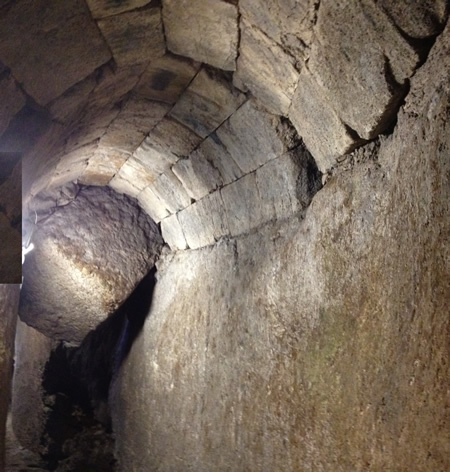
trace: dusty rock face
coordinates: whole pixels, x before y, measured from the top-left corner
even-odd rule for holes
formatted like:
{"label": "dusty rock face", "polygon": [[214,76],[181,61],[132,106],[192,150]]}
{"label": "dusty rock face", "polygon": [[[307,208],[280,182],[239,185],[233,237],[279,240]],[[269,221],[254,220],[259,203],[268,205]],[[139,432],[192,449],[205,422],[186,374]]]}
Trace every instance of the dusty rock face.
{"label": "dusty rock face", "polygon": [[49,337],[71,341],[81,341],[86,334],[119,306],[153,265],[158,255],[162,242],[155,224],[146,216],[132,200],[109,189],[87,187],[80,190],[75,199],[61,207],[57,207],[49,217],[38,225],[33,236],[35,248],[27,257],[24,267],[24,281],[20,309],[21,319]]}
{"label": "dusty rock face", "polygon": [[10,400],[10,392],[13,368],[14,340],[16,326],[18,303],[20,290],[18,285],[0,285],[0,333],[2,333],[0,337],[0,470],[3,470],[4,462],[4,442],[6,427],[7,412]]}
{"label": "dusty rock face", "polygon": [[114,392],[116,444],[122,470],[305,470],[390,470],[441,471],[450,469],[450,412],[448,402],[449,354],[448,271],[446,267],[449,189],[448,184],[450,135],[448,106],[450,95],[448,78],[449,34],[439,38],[425,66],[418,71],[393,135],[357,151],[340,166],[314,198],[303,221],[295,218],[208,248],[167,257],[160,267],[153,309],[122,370]]}

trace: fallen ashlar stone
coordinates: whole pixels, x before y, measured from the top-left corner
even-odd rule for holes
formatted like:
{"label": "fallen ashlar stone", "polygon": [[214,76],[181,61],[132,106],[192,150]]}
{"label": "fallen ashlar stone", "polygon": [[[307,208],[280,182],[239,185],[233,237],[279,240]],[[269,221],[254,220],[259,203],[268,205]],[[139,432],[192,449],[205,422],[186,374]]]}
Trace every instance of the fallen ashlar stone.
{"label": "fallen ashlar stone", "polygon": [[119,14],[127,11],[136,9],[144,6],[151,2],[151,0],[123,0],[119,1],[101,0],[86,0],[93,17],[96,19],[103,18]]}
{"label": "fallen ashlar stone", "polygon": [[251,26],[246,21],[241,21],[241,30],[240,53],[237,62],[237,69],[232,81],[235,85],[244,84],[265,107],[273,113],[286,115],[288,110],[297,84],[299,73],[295,66],[295,59],[287,53],[272,40],[255,27]]}
{"label": "fallen ashlar stone", "polygon": [[95,152],[93,156],[89,158],[88,165],[78,180],[85,185],[95,185],[100,186],[107,185],[118,171],[131,156],[130,153],[108,148],[100,147]]}
{"label": "fallen ashlar stone", "polygon": [[[406,92],[406,81],[413,73],[419,61],[419,56],[413,48],[404,38],[385,13],[369,0],[354,2],[350,0],[323,1],[319,8],[317,25],[315,30],[318,40],[313,45],[308,66],[316,81],[320,84],[342,121],[357,133],[362,139],[372,139],[387,127],[395,116],[401,100]],[[349,16],[353,18],[354,25],[349,29]]]}
{"label": "fallen ashlar stone", "polygon": [[140,205],[155,222],[158,223],[163,219],[170,215],[164,203],[155,194],[150,187],[146,187],[138,194],[137,199]]}
{"label": "fallen ashlar stone", "polygon": [[180,95],[185,89],[197,73],[201,65],[200,63],[187,58],[167,53],[166,55],[151,62],[142,75],[134,91],[136,93],[146,98],[153,100],[161,101],[165,103],[174,104]]}
{"label": "fallen ashlar stone", "polygon": [[167,105],[142,98],[132,97],[126,103],[100,140],[100,146],[110,147],[121,151],[134,152],[141,143],[152,128],[162,119],[169,109]]}
{"label": "fallen ashlar stone", "polygon": [[0,80],[0,101],[1,105],[0,114],[0,136],[4,133],[12,119],[16,114],[25,104],[25,98],[23,94],[12,76],[8,76]]}
{"label": "fallen ashlar stone", "polygon": [[245,174],[251,172],[268,161],[283,154],[298,143],[298,138],[294,128],[286,121],[265,111],[257,106],[253,101],[249,100],[234,113],[217,131],[217,135],[240,168]]}
{"label": "fallen ashlar stone", "polygon": [[189,86],[181,96],[169,114],[187,126],[200,136],[205,138],[229,117],[245,100],[245,96],[231,85],[229,81],[219,73],[210,69],[203,68],[197,75]]}
{"label": "fallen ashlar stone", "polygon": [[98,25],[112,51],[114,59],[119,66],[129,66],[148,62],[164,55],[165,51],[165,43],[162,29],[161,14],[160,8],[144,8],[137,11],[127,12],[99,20]]}
{"label": "fallen ashlar stone", "polygon": [[238,10],[236,6],[222,0],[163,0],[163,18],[168,49],[172,52],[206,63],[223,70],[235,70],[235,63],[238,46]]}
{"label": "fallen ashlar stone", "polygon": [[406,34],[414,38],[425,38],[439,33],[443,26],[448,15],[448,2],[445,0],[423,0],[419,2],[408,0],[399,0],[394,2],[387,0],[375,0],[375,3],[381,7],[392,19],[398,27],[402,29]]}
{"label": "fallen ashlar stone", "polygon": [[180,210],[185,208],[191,203],[191,199],[182,184],[170,169],[160,176],[149,186],[154,193],[164,204],[170,213],[175,213]]}
{"label": "fallen ashlar stone", "polygon": [[172,250],[184,250],[188,248],[184,234],[181,226],[178,220],[177,214],[174,214],[166,218],[161,221],[161,230],[162,236],[165,242],[169,245]]}
{"label": "fallen ashlar stone", "polygon": [[101,321],[117,309],[153,265],[161,247],[162,241],[155,223],[139,208],[137,202],[106,187],[84,187],[70,204],[56,209],[50,216],[37,227],[33,235],[34,250],[27,255],[24,266],[24,281],[21,294],[20,315],[21,319],[44,334],[55,339],[78,342]]}
{"label": "fallen ashlar stone", "polygon": [[24,88],[40,105],[44,105],[59,96],[73,85],[86,77],[111,58],[110,51],[91,16],[85,2],[81,0],[70,0],[63,2],[56,0],[25,0],[19,3],[14,2],[9,5],[0,19],[0,58],[11,70],[15,78],[22,84]]}
{"label": "fallen ashlar stone", "polygon": [[228,223],[220,192],[216,191],[183,210],[178,213],[178,220],[181,226],[188,245],[191,249],[195,249],[213,244],[222,237],[229,235]]}
{"label": "fallen ashlar stone", "polygon": [[320,171],[324,173],[336,164],[336,158],[354,149],[362,141],[351,133],[338,116],[323,89],[316,82],[305,66],[301,73],[298,86],[289,113],[289,118],[314,158]]}

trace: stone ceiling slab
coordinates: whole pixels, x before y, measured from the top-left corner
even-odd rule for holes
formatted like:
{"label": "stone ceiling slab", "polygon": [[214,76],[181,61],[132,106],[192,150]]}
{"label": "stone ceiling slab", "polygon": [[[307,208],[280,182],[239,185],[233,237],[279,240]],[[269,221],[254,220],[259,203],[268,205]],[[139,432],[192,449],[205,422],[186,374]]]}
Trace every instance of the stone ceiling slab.
{"label": "stone ceiling slab", "polygon": [[110,182],[109,185],[117,191],[117,192],[124,193],[133,197],[137,197],[140,192],[157,178],[157,175],[147,166],[140,161],[131,156],[122,166],[118,172],[114,176]]}
{"label": "stone ceiling slab", "polygon": [[114,59],[119,66],[126,66],[146,63],[164,55],[165,51],[165,43],[162,29],[161,14],[160,8],[147,8],[137,11],[127,12],[122,14],[99,20],[98,25],[112,51]]}
{"label": "stone ceiling slab", "polygon": [[191,129],[201,137],[206,137],[228,118],[245,100],[245,96],[231,86],[231,84],[221,75],[203,68],[197,75],[190,85],[182,95],[173,108],[170,115]]}
{"label": "stone ceiling slab", "polygon": [[141,7],[145,6],[151,2],[151,0],[122,0],[118,1],[104,0],[86,0],[93,17],[96,19],[103,18],[115,15]]}
{"label": "stone ceiling slab", "polygon": [[163,17],[168,49],[172,52],[206,63],[223,70],[235,70],[238,44],[238,10],[236,6],[221,0],[163,0]]}
{"label": "stone ceiling slab", "polygon": [[153,192],[164,204],[170,213],[175,213],[180,210],[185,208],[190,205],[191,200],[188,194],[182,184],[170,169],[160,176],[149,186]]}
{"label": "stone ceiling slab", "polygon": [[99,148],[89,160],[86,168],[80,177],[78,182],[88,185],[96,185],[100,186],[107,185],[131,155],[127,152],[119,151],[115,149]]}
{"label": "stone ceiling slab", "polygon": [[45,105],[60,95],[73,85],[83,79],[111,58],[110,52],[83,0],[70,0],[62,2],[58,0],[23,0],[19,2],[11,2],[5,9],[0,18],[0,58],[11,70],[16,79],[22,84],[27,92],[41,105]]}

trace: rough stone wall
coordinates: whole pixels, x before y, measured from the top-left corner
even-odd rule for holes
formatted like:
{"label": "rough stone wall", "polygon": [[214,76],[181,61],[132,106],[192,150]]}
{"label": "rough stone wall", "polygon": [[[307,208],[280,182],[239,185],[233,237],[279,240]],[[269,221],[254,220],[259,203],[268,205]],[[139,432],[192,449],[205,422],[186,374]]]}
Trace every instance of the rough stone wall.
{"label": "rough stone wall", "polygon": [[450,90],[448,81],[450,37],[447,30],[437,41],[425,65],[417,73],[393,134],[352,153],[329,177],[323,189],[316,194],[304,219],[292,218],[206,248],[170,255],[160,264],[152,312],[133,348],[114,389],[114,425],[117,437],[117,450],[122,470],[168,471],[173,470],[219,471],[382,470],[446,471],[450,469],[450,414],[448,395],[450,342],[448,256],[449,151],[450,147],[449,108]]}
{"label": "rough stone wall", "polygon": [[0,470],[3,470],[4,463],[5,433],[6,420],[10,399],[10,392],[13,369],[14,343],[19,295],[19,285],[0,285],[0,381]]}

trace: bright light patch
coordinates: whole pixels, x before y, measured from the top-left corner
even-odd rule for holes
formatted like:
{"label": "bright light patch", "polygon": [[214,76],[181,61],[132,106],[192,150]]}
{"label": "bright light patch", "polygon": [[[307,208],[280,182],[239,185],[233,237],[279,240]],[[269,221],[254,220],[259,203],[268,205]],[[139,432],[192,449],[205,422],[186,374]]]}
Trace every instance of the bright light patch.
{"label": "bright light patch", "polygon": [[27,247],[25,248],[24,246],[22,249],[22,264],[23,264],[25,259],[25,255],[32,251],[34,248],[34,244],[32,243]]}

